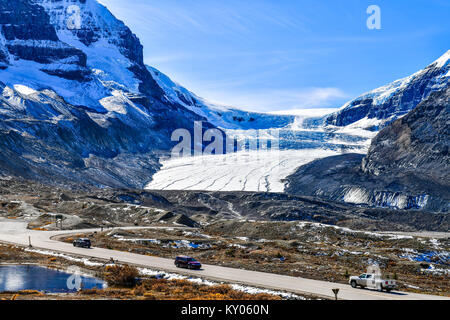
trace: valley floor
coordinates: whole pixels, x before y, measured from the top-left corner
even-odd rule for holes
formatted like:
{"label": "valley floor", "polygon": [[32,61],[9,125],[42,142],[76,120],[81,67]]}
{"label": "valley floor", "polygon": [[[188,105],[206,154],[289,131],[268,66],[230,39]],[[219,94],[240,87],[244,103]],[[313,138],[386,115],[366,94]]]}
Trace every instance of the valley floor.
{"label": "valley floor", "polygon": [[[111,258],[153,270],[158,270],[216,281],[290,292],[301,296],[306,293],[330,297],[332,287],[340,288],[344,299],[433,299],[437,297],[415,293],[429,293],[441,296],[448,296],[449,249],[448,216],[423,212],[393,211],[338,204],[311,198],[266,193],[169,191],[149,192],[134,190],[67,190],[19,181],[0,181],[0,240],[24,246],[28,245],[29,235],[34,246],[43,250],[40,254],[59,257],[58,252],[83,257],[77,261],[92,264],[92,259],[106,261]],[[403,293],[395,295],[351,288],[346,283],[347,276],[362,274],[371,263],[378,263],[387,276],[398,278]],[[174,268],[173,259],[178,254],[193,255],[205,264],[204,270],[198,272]],[[62,240],[84,235],[92,237],[95,247],[91,250],[75,248],[70,244],[49,238],[53,236],[63,236]],[[430,230],[441,231],[439,237],[432,233],[414,235],[376,232],[371,230],[411,231]],[[57,214],[63,217],[63,232],[55,222]],[[13,263],[23,261],[14,257],[0,262]],[[282,220],[296,220],[287,223]]]}
{"label": "valley floor", "polygon": [[[420,299],[422,300],[444,298],[443,296],[418,294],[410,292],[404,292],[385,293],[369,290],[353,289],[348,284],[281,275],[272,273],[246,270],[242,268],[233,268],[204,264],[201,271],[178,269],[173,264],[173,259],[167,259],[125,251],[112,250],[96,247],[89,249],[76,248],[69,244],[50,239],[48,237],[67,234],[67,231],[51,232],[32,230],[24,231],[18,234],[16,228],[11,225],[24,224],[20,221],[12,221],[8,222],[2,221],[1,225],[0,240],[25,246],[30,235],[33,244],[37,248],[27,249],[22,249],[27,253],[37,254],[51,257],[49,261],[57,261],[53,258],[60,257],[75,263],[106,268],[109,275],[108,262],[113,258],[115,263],[136,265],[141,268],[144,275],[155,275],[169,273],[187,275],[188,279],[199,280],[200,284],[209,284],[205,278],[216,282],[223,282],[239,284],[241,289],[250,286],[268,289],[268,295],[290,296],[279,291],[295,293],[298,298],[305,295],[309,298],[319,297],[332,298],[332,288],[340,288],[340,299],[361,300],[386,299],[391,300]],[[18,259],[14,253],[11,260],[7,258],[3,260],[12,263]],[[85,234],[93,231],[79,229],[78,233]],[[151,282],[146,287],[139,291],[148,290],[153,286]],[[134,228],[124,229],[128,232]],[[152,271],[154,270],[166,270],[164,271]],[[259,292],[265,293],[264,289]]]}
{"label": "valley floor", "polygon": [[268,222],[220,221],[199,229],[185,229],[173,228],[129,230],[116,229],[98,233],[80,234],[63,238],[69,244],[76,237],[91,237],[96,246],[115,250],[126,251],[144,255],[163,257],[171,259],[178,255],[188,255],[193,256],[203,263],[292,276],[347,284],[349,275],[358,275],[364,273],[367,267],[374,264],[379,265],[386,276],[398,280],[401,291],[450,296],[450,284],[448,280],[450,275],[450,233],[439,239],[395,234],[360,231],[314,223],[296,222]]}

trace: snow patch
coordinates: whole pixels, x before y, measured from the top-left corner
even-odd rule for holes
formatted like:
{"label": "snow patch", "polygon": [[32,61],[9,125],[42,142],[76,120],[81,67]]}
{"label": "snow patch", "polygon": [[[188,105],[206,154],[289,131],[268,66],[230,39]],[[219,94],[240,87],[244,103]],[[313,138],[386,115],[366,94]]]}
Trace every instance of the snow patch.
{"label": "snow patch", "polygon": [[39,92],[31,88],[24,85],[22,85],[16,84],[15,86],[14,84],[14,89],[20,93],[24,95],[30,95]]}

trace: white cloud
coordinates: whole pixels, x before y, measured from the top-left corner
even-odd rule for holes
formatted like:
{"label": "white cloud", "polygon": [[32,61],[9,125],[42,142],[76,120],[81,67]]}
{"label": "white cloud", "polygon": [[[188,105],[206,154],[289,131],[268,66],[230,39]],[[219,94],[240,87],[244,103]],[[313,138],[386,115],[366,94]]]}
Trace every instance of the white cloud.
{"label": "white cloud", "polygon": [[316,108],[312,109],[299,109],[283,110],[279,111],[269,112],[270,114],[281,115],[292,115],[302,117],[319,117],[324,116],[330,114],[339,110],[339,108]]}
{"label": "white cloud", "polygon": [[271,112],[282,111],[287,112],[290,110],[328,108],[336,108],[343,104],[349,96],[339,88],[328,87],[322,88],[312,87],[314,88],[286,89],[259,90],[253,92],[235,93],[231,94],[216,92],[212,92],[205,97],[212,102],[224,105],[229,105],[248,110]]}

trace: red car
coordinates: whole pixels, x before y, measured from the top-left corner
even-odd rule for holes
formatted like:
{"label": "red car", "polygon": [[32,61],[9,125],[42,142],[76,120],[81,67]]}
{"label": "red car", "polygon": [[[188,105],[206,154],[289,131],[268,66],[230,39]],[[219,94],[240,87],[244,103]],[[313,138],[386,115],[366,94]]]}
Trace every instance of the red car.
{"label": "red car", "polygon": [[175,266],[179,268],[185,268],[190,269],[197,270],[201,269],[202,266],[200,262],[199,262],[195,259],[191,257],[185,256],[177,256],[175,260]]}

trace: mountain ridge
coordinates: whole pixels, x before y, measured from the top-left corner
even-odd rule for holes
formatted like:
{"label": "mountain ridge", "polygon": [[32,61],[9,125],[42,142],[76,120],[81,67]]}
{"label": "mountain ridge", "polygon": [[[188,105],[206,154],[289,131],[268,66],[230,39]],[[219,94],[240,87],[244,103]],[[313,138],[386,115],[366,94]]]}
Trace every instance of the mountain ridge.
{"label": "mountain ridge", "polygon": [[414,109],[417,105],[428,97],[432,92],[441,90],[449,85],[450,81],[450,49],[436,60],[424,68],[407,77],[394,81],[388,84],[363,94],[345,104],[337,111],[329,115],[322,117],[308,119],[305,123],[306,127],[322,125],[338,129],[349,125],[371,131],[378,131],[397,119],[404,116]]}

